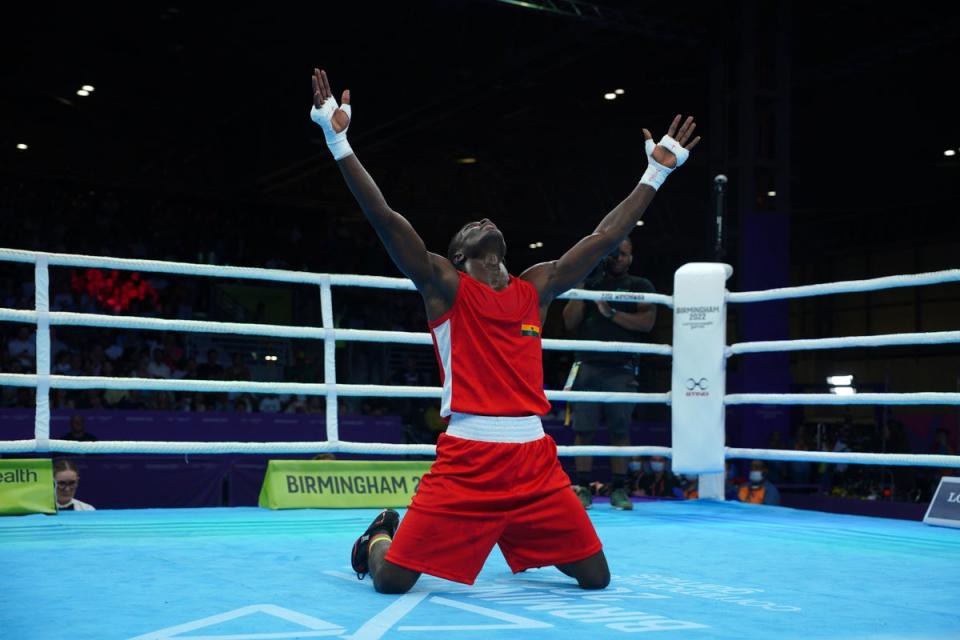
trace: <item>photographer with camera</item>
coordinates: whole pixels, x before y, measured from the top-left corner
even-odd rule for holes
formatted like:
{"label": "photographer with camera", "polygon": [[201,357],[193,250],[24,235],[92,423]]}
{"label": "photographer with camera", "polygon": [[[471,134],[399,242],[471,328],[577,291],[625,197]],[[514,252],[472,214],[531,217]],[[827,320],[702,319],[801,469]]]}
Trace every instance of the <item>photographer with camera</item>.
{"label": "photographer with camera", "polygon": [[[568,331],[575,331],[578,339],[628,342],[637,341],[641,335],[652,331],[656,317],[656,305],[642,303],[570,300],[563,309],[564,324]],[[578,391],[601,391],[636,392],[638,385],[636,379],[638,363],[635,355],[616,352],[577,352],[567,385]],[[628,403],[579,403],[573,403],[573,424],[576,445],[593,445],[602,414],[612,446],[630,446],[630,419],[635,405]],[[655,293],[655,289],[648,279],[627,274],[633,259],[632,242],[628,237],[620,243],[618,249],[604,259],[579,288],[591,290]],[[627,459],[623,457],[612,457],[612,480],[610,502],[612,507],[619,510],[631,510],[632,506],[626,486]],[[593,457],[579,456],[576,460],[576,475],[572,487],[586,510],[592,506],[590,487]]]}

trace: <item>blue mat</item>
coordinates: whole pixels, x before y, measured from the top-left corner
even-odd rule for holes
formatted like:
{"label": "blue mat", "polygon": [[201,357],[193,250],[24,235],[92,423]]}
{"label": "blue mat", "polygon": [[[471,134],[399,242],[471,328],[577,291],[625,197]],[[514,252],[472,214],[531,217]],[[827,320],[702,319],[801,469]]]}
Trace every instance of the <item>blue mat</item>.
{"label": "blue mat", "polygon": [[616,512],[601,504],[591,512],[615,576],[604,592],[584,592],[552,567],[512,576],[498,550],[491,555],[476,585],[468,587],[425,576],[410,593],[400,597],[375,594],[369,579],[359,582],[349,569],[350,545],[376,513],[371,510],[290,511],[274,512],[254,508],[108,511],[0,518],[0,636],[5,640],[63,638],[74,640],[206,638],[223,640],[326,637],[377,638],[525,638],[618,638],[636,635],[682,638],[960,638],[960,532],[911,522],[836,515],[733,503],[672,502],[637,504],[634,512]]}

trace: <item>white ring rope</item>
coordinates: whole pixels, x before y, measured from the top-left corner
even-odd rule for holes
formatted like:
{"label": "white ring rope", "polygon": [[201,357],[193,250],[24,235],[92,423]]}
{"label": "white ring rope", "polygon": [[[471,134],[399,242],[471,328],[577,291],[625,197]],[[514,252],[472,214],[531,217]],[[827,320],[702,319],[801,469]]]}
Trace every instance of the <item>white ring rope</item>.
{"label": "white ring rope", "polygon": [[[188,391],[208,393],[241,393],[324,396],[333,388],[339,396],[354,397],[441,398],[441,389],[437,387],[390,385],[377,385],[305,383],[293,383],[176,379],[132,378],[50,375],[49,380],[50,387],[58,389],[120,389],[150,391]],[[546,390],[547,399],[608,403],[628,403],[669,404],[670,393],[632,393],[618,392]],[[0,385],[19,387],[37,387],[38,375],[0,373]]]}
{"label": "white ring rope", "polygon": [[772,461],[798,461],[821,462],[840,464],[870,464],[892,466],[955,467],[960,467],[960,455],[951,455],[884,453],[834,452],[820,451],[751,449],[745,448],[734,448],[726,447],[726,459],[758,459]]}
{"label": "white ring rope", "polygon": [[[325,281],[334,286],[354,286],[385,289],[416,291],[411,279],[347,274],[327,274],[258,268],[198,264],[164,261],[116,258],[29,251],[0,248],[0,261],[30,263],[45,259],[50,266],[63,266],[103,268],[208,277],[222,277],[238,279],[249,279],[314,285],[319,286]],[[672,306],[672,297],[662,294],[571,290],[557,297],[564,299],[631,301]]]}
{"label": "white ring rope", "polygon": [[[89,326],[113,328],[243,335],[305,339],[333,339],[339,341],[432,345],[430,334],[421,332],[345,329],[329,329],[317,327],[307,327],[155,318],[67,312],[48,312],[50,325],[65,326]],[[672,346],[647,343],[612,342],[587,340],[544,339],[541,346],[548,350],[563,350],[576,349],[601,352],[622,352],[668,356],[672,354]],[[0,321],[36,323],[38,319],[37,311],[0,308]]]}
{"label": "white ring rope", "polygon": [[[321,453],[375,454],[382,455],[436,455],[436,445],[418,445],[338,441],[298,442],[174,442],[152,441],[115,441],[81,442],[66,440],[49,440],[49,452],[76,454],[166,454],[170,455],[203,454],[300,454],[313,455]],[[607,456],[672,456],[670,447],[646,446],[616,447],[612,446],[557,446],[558,454],[565,456],[592,455]],[[31,453],[37,451],[37,440],[2,441],[0,451],[7,453]]]}
{"label": "white ring rope", "polygon": [[914,393],[858,393],[851,395],[819,394],[729,394],[725,396],[725,405],[732,405],[956,405],[960,404],[960,393],[948,392],[918,392]]}
{"label": "white ring rope", "polygon": [[727,357],[741,354],[767,352],[780,352],[808,350],[869,347],[960,343],[960,331],[944,331],[942,332],[888,334],[869,336],[857,336],[817,339],[808,339],[748,342],[731,344],[726,350]]}
{"label": "white ring rope", "polygon": [[[30,323],[38,325],[37,374],[0,374],[0,385],[38,388],[35,439],[0,442],[0,452],[23,453],[48,450],[69,453],[318,453],[327,452],[435,455],[434,446],[344,442],[337,438],[336,396],[414,397],[437,398],[442,390],[431,387],[337,384],[332,348],[334,340],[431,345],[432,341],[428,333],[334,329],[330,286],[349,286],[414,291],[412,282],[404,278],[299,272],[282,270],[101,257],[0,249],[0,260],[35,264],[36,311],[0,309],[0,320]],[[48,394],[47,389],[127,389],[168,391],[235,392],[327,396],[327,441],[314,442],[78,442],[48,439]],[[325,340],[325,376],[332,384],[279,383],[49,375],[50,358],[47,326],[62,325],[235,334]],[[211,277],[264,280],[320,286],[324,328],[162,319],[48,311],[49,266],[93,267]],[[960,269],[740,293],[726,293],[727,302],[741,303],[936,284],[960,281]],[[725,404],[828,405],[874,404],[895,405],[959,405],[960,393],[866,393],[844,396],[829,394],[732,394],[725,396]],[[935,332],[806,340],[747,342],[726,347],[726,356],[747,353],[960,342],[960,332]],[[923,466],[960,466],[960,456],[816,452],[726,448],[726,457],[847,463]],[[671,345],[544,339],[543,349],[628,352],[672,356]],[[635,393],[546,391],[548,399],[601,402],[670,403],[670,393]],[[559,296],[566,299],[625,301],[673,306],[673,297],[659,294],[573,290]],[[560,455],[672,455],[669,447],[630,447],[558,446]]]}
{"label": "white ring rope", "polygon": [[748,303],[833,294],[864,292],[903,287],[932,285],[960,281],[960,268],[942,271],[907,275],[890,276],[864,280],[844,281],[831,283],[771,289],[762,291],[731,293],[727,293],[726,300],[730,303]]}

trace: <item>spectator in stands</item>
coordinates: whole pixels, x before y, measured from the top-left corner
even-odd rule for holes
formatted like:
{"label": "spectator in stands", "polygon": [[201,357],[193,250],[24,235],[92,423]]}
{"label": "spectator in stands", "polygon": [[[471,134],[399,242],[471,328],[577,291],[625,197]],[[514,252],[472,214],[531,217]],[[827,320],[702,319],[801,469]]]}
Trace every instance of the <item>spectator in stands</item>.
{"label": "spectator in stands", "polygon": [[674,489],[678,487],[678,482],[674,475],[670,472],[665,458],[661,456],[652,456],[649,463],[650,471],[643,473],[638,479],[634,495],[652,497],[674,497]]}
{"label": "spectator in stands", "polygon": [[316,414],[324,414],[326,410],[325,407],[325,399],[321,396],[309,396],[307,403],[307,413]]}
{"label": "spectator in stands", "polygon": [[683,497],[684,499],[691,500],[699,499],[699,475],[693,474],[695,475],[686,475],[681,478],[681,487],[682,495],[677,497]]}
{"label": "spectator in stands", "polygon": [[192,356],[184,360],[182,368],[178,368],[173,372],[172,377],[178,379],[200,379],[199,368],[196,358]]}
{"label": "spectator in stands", "polygon": [[56,389],[52,391],[52,396],[51,400],[53,409],[75,409],[75,402],[66,389]]}
{"label": "spectator in stands", "polygon": [[136,360],[136,366],[134,376],[141,378],[151,378],[153,377],[150,372],[151,361],[149,355],[146,353],[142,353]]}
{"label": "spectator in stands", "polygon": [[16,359],[24,369],[32,369],[34,360],[36,344],[34,331],[28,325],[21,325],[18,329],[16,337],[10,340],[7,344],[9,355]]}
{"label": "spectator in stands", "polygon": [[56,488],[56,499],[58,511],[92,511],[96,509],[92,506],[75,498],[79,482],[79,474],[77,468],[71,461],[64,459],[54,461],[54,476]]}
{"label": "spectator in stands", "polygon": [[[18,388],[8,385],[0,385],[0,406],[7,407],[14,407],[18,406]],[[3,371],[10,373],[23,373],[24,371],[18,360],[11,358],[4,361]]]}
{"label": "spectator in stands", "polygon": [[947,428],[941,426],[936,429],[934,442],[931,453],[938,455],[956,455],[956,450],[950,441],[949,436],[949,432]]}
{"label": "spectator in stands", "polygon": [[84,417],[78,414],[74,414],[71,418],[70,425],[70,431],[61,437],[60,439],[81,442],[93,442],[97,441],[96,436],[86,431],[85,426],[85,421]]}
{"label": "spectator in stands", "polygon": [[227,380],[235,380],[247,381],[251,380],[251,374],[249,368],[243,363],[243,355],[238,352],[231,353],[231,364],[226,370],[224,376]]}
{"label": "spectator in stands", "polygon": [[741,486],[738,491],[737,498],[740,502],[755,504],[780,505],[780,494],[776,487],[766,478],[767,466],[763,460],[752,460],[749,481]]}
{"label": "spectator in stands", "polygon": [[153,357],[147,368],[150,377],[155,378],[161,378],[166,379],[171,377],[172,373],[170,368],[166,361],[166,355],[163,348],[157,347],[153,352]]}
{"label": "spectator in stands", "polygon": [[[787,478],[790,483],[797,484],[807,484],[812,482],[813,467],[813,463],[806,461],[791,461],[787,463]],[[793,450],[798,451],[808,451],[812,449],[807,438],[807,432],[802,425],[798,430],[794,442]]]}
{"label": "spectator in stands", "polygon": [[738,485],[744,482],[743,478],[738,476],[737,468],[733,461],[727,460],[725,464],[725,470],[724,491],[726,500],[737,500]]}
{"label": "spectator in stands", "polygon": [[[937,455],[956,455],[956,449],[950,441],[949,432],[945,427],[941,426],[936,429],[934,442],[931,453]],[[939,476],[949,476],[956,475],[957,469],[946,467],[937,469],[935,471],[936,476],[934,480],[938,485]],[[936,483],[933,488],[935,489]]]}
{"label": "spectator in stands", "polygon": [[290,401],[285,404],[283,411],[285,413],[307,413],[307,397],[304,395],[296,395],[291,397]]}
{"label": "spectator in stands", "polygon": [[222,379],[224,370],[219,361],[219,355],[216,349],[212,348],[208,350],[205,362],[198,367],[198,376],[202,379],[211,380],[218,379]]}
{"label": "spectator in stands", "polygon": [[258,411],[261,413],[281,413],[281,402],[277,395],[269,394],[262,396],[258,404]]}
{"label": "spectator in stands", "polygon": [[317,366],[312,355],[303,351],[298,351],[294,357],[294,363],[288,367],[285,376],[288,381],[293,382],[314,383],[320,380],[321,376]]}
{"label": "spectator in stands", "polygon": [[162,342],[163,356],[165,364],[170,368],[171,372],[175,370],[183,359],[185,354],[184,350],[178,340],[176,335],[170,332],[163,334]]}
{"label": "spectator in stands", "polygon": [[57,353],[52,367],[51,368],[51,373],[58,375],[68,375],[70,371],[70,353],[66,350],[62,350]]}
{"label": "spectator in stands", "polygon": [[[778,483],[783,481],[785,475],[782,462],[777,461],[771,461],[768,465],[767,477],[774,483]],[[767,448],[773,450],[782,450],[788,448],[782,437],[780,430],[778,429],[772,432],[768,441]]]}

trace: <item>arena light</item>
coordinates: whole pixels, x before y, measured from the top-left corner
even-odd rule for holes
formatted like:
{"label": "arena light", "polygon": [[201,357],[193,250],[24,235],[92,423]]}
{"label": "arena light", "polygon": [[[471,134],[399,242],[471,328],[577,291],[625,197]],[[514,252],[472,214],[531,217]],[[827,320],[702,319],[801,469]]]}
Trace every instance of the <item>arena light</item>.
{"label": "arena light", "polygon": [[617,94],[613,92],[608,92],[610,93],[605,93],[603,97],[607,100],[614,100],[617,98]]}
{"label": "arena light", "polygon": [[826,380],[829,385],[836,386],[848,386],[852,385],[854,376],[851,374],[845,374],[843,375],[828,376]]}
{"label": "arena light", "polygon": [[77,90],[76,95],[80,96],[85,97],[90,95],[90,92],[84,89],[81,89]]}
{"label": "arena light", "polygon": [[945,157],[951,157],[956,155],[957,151],[953,149],[948,149],[943,152]]}
{"label": "arena light", "polygon": [[91,85],[87,84],[86,84],[81,87],[81,90],[86,91],[89,93],[91,93],[95,91],[95,87]]}
{"label": "arena light", "polygon": [[613,92],[617,95],[624,95],[625,91],[621,88],[618,88]]}
{"label": "arena light", "polygon": [[21,151],[26,150],[29,148],[27,144],[23,143],[18,143],[17,145],[16,143],[16,148]]}
{"label": "arena light", "polygon": [[636,224],[636,226],[644,226],[644,221],[642,220],[638,220]]}
{"label": "arena light", "polygon": [[830,392],[836,395],[841,396],[850,396],[856,394],[856,389],[851,386],[839,386],[830,388]]}
{"label": "arena light", "polygon": [[537,249],[538,248],[542,248],[543,247],[543,243],[538,241],[536,244]]}
{"label": "arena light", "polygon": [[775,197],[776,195],[776,191],[772,190],[771,190],[767,192],[767,196],[770,197]]}
{"label": "arena light", "polygon": [[456,160],[457,164],[475,164],[478,160],[474,157],[464,157]]}

